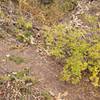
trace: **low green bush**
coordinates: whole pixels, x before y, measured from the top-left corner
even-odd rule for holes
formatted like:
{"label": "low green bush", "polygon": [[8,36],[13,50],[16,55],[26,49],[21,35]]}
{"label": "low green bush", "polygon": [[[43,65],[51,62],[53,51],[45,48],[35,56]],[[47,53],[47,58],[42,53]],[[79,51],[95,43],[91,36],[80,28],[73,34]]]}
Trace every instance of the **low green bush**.
{"label": "low green bush", "polygon": [[[60,25],[55,25],[50,28],[47,28],[45,32],[44,31],[44,36],[45,40],[46,48],[49,52],[52,55],[60,59],[62,59],[64,60],[64,64],[63,71],[61,73],[61,80],[65,81],[69,81],[73,83],[78,83],[84,76],[83,77],[84,73],[87,78],[91,81],[94,86],[99,86],[100,84],[100,76],[99,78],[100,68],[100,35],[95,33],[93,34],[87,33],[85,30],[81,29],[75,28],[69,25],[59,24]],[[89,73],[86,73],[87,72]]]}
{"label": "low green bush", "polygon": [[34,44],[34,38],[31,32],[25,32],[21,34],[18,34],[16,37],[17,40],[23,43],[30,44]]}
{"label": "low green bush", "polygon": [[17,25],[20,27],[22,27],[26,30],[28,30],[32,29],[32,22],[28,21],[26,21],[24,17],[20,17],[17,21]]}

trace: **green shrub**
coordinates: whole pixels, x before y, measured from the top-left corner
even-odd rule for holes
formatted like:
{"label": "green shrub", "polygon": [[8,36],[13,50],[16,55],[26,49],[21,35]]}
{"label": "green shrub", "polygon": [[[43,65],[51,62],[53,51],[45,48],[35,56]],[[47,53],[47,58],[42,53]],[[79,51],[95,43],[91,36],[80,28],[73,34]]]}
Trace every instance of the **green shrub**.
{"label": "green shrub", "polygon": [[32,22],[27,22],[24,17],[20,17],[17,21],[18,26],[22,27],[27,30],[33,29],[32,28]]}
{"label": "green shrub", "polygon": [[34,44],[34,38],[31,32],[25,32],[21,34],[18,34],[16,37],[16,38],[18,41],[28,44]]}
{"label": "green shrub", "polygon": [[88,71],[85,76],[86,76],[92,81],[93,85],[98,86],[99,86],[99,82],[100,78],[99,79],[100,65],[100,43],[99,34],[91,34],[92,36],[93,37],[89,36],[89,35],[85,30],[72,27],[68,25],[60,24],[59,25],[51,27],[46,30],[44,35],[45,39],[45,43],[47,48],[46,48],[49,52],[52,55],[58,58],[60,58],[64,60],[64,66],[63,70],[61,74],[61,80],[66,81],[71,81],[72,83],[76,83],[80,81],[83,77],[83,72],[85,75],[85,71]]}
{"label": "green shrub", "polygon": [[98,21],[98,17],[88,14],[83,14],[82,16],[85,21],[91,24],[96,24]]}

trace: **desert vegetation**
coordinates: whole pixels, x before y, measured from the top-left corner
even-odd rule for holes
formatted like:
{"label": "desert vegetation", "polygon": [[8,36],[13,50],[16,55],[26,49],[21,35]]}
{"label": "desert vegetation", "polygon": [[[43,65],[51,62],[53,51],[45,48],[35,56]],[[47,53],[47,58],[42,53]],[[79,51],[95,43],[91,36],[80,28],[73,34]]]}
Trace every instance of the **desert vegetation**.
{"label": "desert vegetation", "polygon": [[0,100],[100,100],[100,95],[99,93],[100,89],[100,6],[100,0],[0,0]]}

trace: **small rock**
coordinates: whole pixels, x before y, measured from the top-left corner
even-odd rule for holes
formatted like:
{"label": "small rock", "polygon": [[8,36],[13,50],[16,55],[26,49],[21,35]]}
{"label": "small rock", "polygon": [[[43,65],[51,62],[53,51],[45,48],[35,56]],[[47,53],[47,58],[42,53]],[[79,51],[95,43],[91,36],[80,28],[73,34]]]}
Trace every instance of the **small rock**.
{"label": "small rock", "polygon": [[50,91],[49,90],[50,95],[54,97],[55,96],[54,92]]}
{"label": "small rock", "polygon": [[8,58],[11,56],[8,54],[5,56]]}

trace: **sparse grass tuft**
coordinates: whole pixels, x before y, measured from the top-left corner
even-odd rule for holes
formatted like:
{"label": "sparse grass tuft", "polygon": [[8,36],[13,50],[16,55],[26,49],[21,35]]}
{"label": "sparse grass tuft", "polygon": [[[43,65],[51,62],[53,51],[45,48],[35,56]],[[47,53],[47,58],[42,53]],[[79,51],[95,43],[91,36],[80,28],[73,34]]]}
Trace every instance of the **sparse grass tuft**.
{"label": "sparse grass tuft", "polygon": [[[10,94],[9,95],[7,98],[7,99],[12,100],[18,99],[21,100],[26,100],[24,99],[28,100],[28,97],[26,96],[30,95],[32,97],[34,95],[33,90],[34,85],[37,84],[38,80],[38,79],[30,74],[30,69],[27,68],[23,70],[18,72],[13,72],[8,74],[4,76],[0,76],[0,89],[2,89],[4,93],[1,97],[5,98],[3,99],[6,100],[5,94],[6,95]],[[34,98],[32,99],[34,100]]]}
{"label": "sparse grass tuft", "polygon": [[18,56],[12,55],[10,57],[9,55],[9,60],[15,62],[16,64],[20,64],[24,62],[25,61],[24,58]]}
{"label": "sparse grass tuft", "polygon": [[44,98],[44,100],[52,100],[52,98],[48,91],[44,91],[43,90],[42,95]]}

